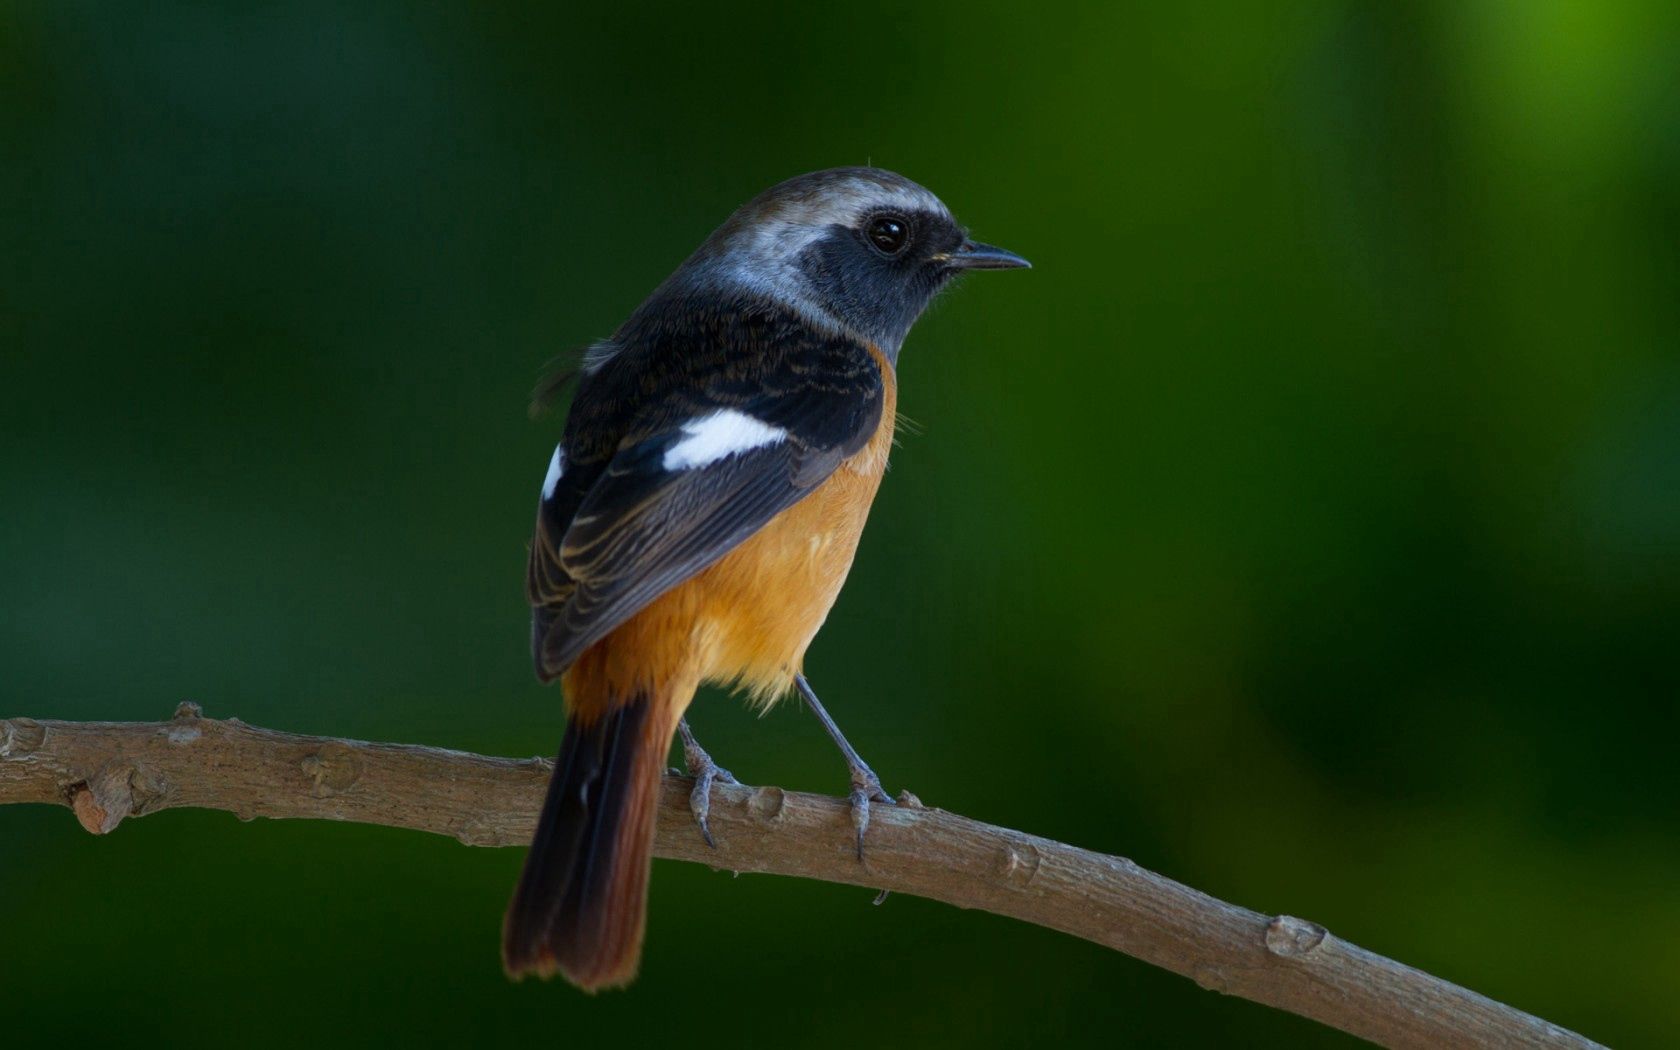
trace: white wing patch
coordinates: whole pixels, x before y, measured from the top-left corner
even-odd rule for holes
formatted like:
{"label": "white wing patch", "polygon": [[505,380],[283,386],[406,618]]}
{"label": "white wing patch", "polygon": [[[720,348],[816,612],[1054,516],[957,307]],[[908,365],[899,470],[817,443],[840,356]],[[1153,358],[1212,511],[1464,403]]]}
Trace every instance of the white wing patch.
{"label": "white wing patch", "polygon": [[557,444],[547,469],[542,489],[542,496],[544,500],[552,498],[557,485],[563,474],[564,468],[564,455],[562,446]]}
{"label": "white wing patch", "polygon": [[723,409],[685,423],[681,429],[685,437],[665,452],[661,465],[667,471],[679,471],[699,468],[738,453],[779,443],[787,438],[787,431],[770,425],[733,409]]}

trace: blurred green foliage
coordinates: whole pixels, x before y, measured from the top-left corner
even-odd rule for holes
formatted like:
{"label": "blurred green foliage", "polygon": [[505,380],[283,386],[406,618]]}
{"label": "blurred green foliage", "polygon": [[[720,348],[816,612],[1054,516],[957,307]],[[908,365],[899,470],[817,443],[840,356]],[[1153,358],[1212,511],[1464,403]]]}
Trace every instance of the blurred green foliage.
{"label": "blurred green foliage", "polygon": [[[184,697],[262,725],[516,754],[552,753],[561,729],[558,696],[531,681],[520,583],[527,527],[558,420],[527,421],[523,401],[545,359],[606,333],[734,206],[772,182],[810,168],[874,161],[928,184],[980,235],[1033,258],[1033,272],[970,280],[923,320],[902,357],[902,408],[911,417],[851,581],[809,663],[819,690],[888,784],[964,813],[1115,852],[1248,907],[1312,916],[1346,937],[1618,1045],[1673,1043],[1680,1029],[1680,777],[1676,777],[1680,524],[1680,8],[1661,2],[1040,6],[962,3],[667,7],[6,3],[0,23],[0,715],[159,719]],[[520,856],[383,829],[170,813],[93,840],[59,810],[0,809],[1,984],[10,1046],[107,1039],[180,1047],[501,1044],[1349,1046],[1353,1041],[1054,933],[907,898],[659,863],[643,979],[630,993],[587,999],[562,986],[503,982],[496,938]],[[711,694],[694,711],[701,738],[744,780],[840,792],[844,773],[818,729],[790,704],[762,720]]]}

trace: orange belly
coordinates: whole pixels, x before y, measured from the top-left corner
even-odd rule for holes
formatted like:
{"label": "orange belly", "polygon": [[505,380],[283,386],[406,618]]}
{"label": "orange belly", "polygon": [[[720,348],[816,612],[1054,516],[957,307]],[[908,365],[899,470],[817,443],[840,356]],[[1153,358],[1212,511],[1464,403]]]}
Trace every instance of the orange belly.
{"label": "orange belly", "polygon": [[894,428],[896,396],[895,373],[878,351],[871,350],[883,374],[884,394],[880,426],[864,449],[848,459],[816,490],[777,516],[722,559],[655,600],[578,659],[562,683],[568,699],[635,695],[637,691],[658,688],[686,697],[703,681],[739,685],[756,701],[768,705],[785,693],[801,670],[804,654],[836,599],[850,569],[867,516],[887,464]]}

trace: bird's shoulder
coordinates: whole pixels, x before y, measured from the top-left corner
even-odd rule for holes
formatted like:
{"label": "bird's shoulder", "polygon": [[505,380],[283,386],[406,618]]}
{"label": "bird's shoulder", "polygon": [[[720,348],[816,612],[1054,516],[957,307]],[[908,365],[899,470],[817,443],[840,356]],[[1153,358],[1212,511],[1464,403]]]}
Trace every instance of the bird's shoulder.
{"label": "bird's shoulder", "polygon": [[607,341],[609,349],[582,375],[568,415],[562,442],[569,459],[581,465],[609,460],[616,452],[715,411],[733,409],[789,431],[793,438],[821,443],[832,435],[808,431],[829,414],[806,412],[814,399],[854,401],[861,409],[879,401],[883,380],[877,357],[862,340],[817,326],[795,310],[751,296],[727,296],[714,299],[685,298],[647,304]]}

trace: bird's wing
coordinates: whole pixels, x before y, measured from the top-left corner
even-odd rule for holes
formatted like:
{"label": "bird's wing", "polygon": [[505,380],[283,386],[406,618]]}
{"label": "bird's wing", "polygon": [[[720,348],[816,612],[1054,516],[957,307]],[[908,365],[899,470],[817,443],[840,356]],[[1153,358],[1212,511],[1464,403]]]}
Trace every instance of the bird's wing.
{"label": "bird's wing", "polygon": [[546,681],[558,676],[585,650],[660,595],[710,565],[822,483],[845,458],[861,449],[880,425],[884,385],[878,364],[864,347],[831,341],[779,347],[753,362],[679,385],[645,403],[610,457],[592,469],[561,470],[539,512],[528,574],[528,591],[533,607],[533,656],[539,677]]}

